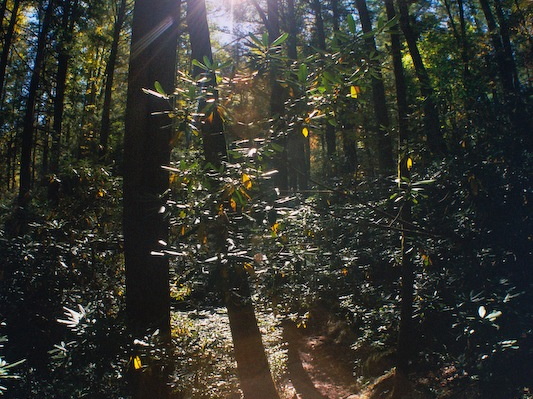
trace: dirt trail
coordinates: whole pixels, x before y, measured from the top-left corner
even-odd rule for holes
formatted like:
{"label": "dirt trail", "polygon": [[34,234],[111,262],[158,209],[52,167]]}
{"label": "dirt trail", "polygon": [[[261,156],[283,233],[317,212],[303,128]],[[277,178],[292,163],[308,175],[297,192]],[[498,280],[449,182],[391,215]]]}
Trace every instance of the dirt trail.
{"label": "dirt trail", "polygon": [[303,336],[292,322],[284,323],[284,338],[288,345],[288,384],[295,395],[290,399],[359,399],[356,394],[359,390],[356,380],[352,373],[352,368],[345,349],[328,341],[325,336]]}

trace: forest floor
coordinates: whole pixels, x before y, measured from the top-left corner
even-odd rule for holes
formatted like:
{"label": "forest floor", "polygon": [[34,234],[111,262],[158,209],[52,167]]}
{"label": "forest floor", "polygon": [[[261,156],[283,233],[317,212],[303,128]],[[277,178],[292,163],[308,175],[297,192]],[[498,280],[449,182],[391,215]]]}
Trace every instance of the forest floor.
{"label": "forest floor", "polygon": [[352,365],[348,358],[349,354],[341,347],[330,342],[325,335],[302,335],[292,323],[284,326],[284,337],[287,344],[288,355],[287,372],[287,380],[283,389],[284,396],[291,399],[341,399],[348,398],[352,399],[361,398],[356,393],[360,391],[360,387],[352,371]]}

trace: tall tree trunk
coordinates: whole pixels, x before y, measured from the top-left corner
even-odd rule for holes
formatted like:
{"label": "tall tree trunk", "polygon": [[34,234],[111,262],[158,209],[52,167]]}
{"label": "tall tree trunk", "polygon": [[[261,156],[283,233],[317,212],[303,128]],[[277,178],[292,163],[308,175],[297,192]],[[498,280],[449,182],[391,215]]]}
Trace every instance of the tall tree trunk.
{"label": "tall tree trunk", "polygon": [[164,203],[162,195],[168,188],[168,174],[160,167],[169,163],[171,129],[165,128],[169,123],[167,116],[152,116],[152,113],[170,110],[169,104],[158,97],[147,95],[141,89],[153,87],[156,80],[170,93],[175,85],[177,40],[180,18],[180,2],[173,0],[135,0],[129,68],[124,147],[124,217],[123,222],[126,271],[126,302],[129,326],[134,333],[141,334],[158,329],[165,335],[170,332],[170,307],[168,259],[150,255],[168,235],[168,226],[160,209]]}
{"label": "tall tree trunk", "polygon": [[38,38],[33,68],[30,81],[26,103],[23,124],[20,166],[20,181],[18,199],[18,203],[21,207],[25,207],[30,201],[30,193],[32,181],[32,152],[34,144],[34,135],[35,109],[42,68],[44,62],[47,37],[55,5],[54,1],[50,0],[47,4]]}
{"label": "tall tree trunk", "polygon": [[496,61],[501,82],[505,95],[509,95],[515,91],[513,73],[513,69],[508,65],[501,37],[498,32],[498,28],[488,0],[479,0],[482,10],[486,20],[492,44],[494,48]]}
{"label": "tall tree trunk", "polygon": [[[329,123],[326,123],[325,128],[325,132],[326,152],[328,165],[326,165],[328,173],[334,172],[332,166],[336,155],[336,134],[335,127]],[[320,0],[312,0],[312,6],[315,17],[315,25],[317,33],[318,46],[321,50],[326,51],[326,41],[323,17],[322,16],[322,8]]]}
{"label": "tall tree trunk", "polygon": [[[205,1],[203,0],[188,0],[187,15],[187,21],[189,29],[189,36],[191,44],[191,59],[203,62],[204,56],[213,61]],[[213,108],[212,113],[213,119],[206,118],[205,122],[202,126],[203,148],[206,161],[216,167],[220,166],[222,161],[227,159],[227,151],[222,118],[217,110]],[[199,85],[208,89],[211,88],[216,99],[218,99],[218,95],[215,88],[216,84],[216,79],[214,75],[209,75],[207,80]],[[193,68],[193,76],[197,78],[201,75],[208,72],[195,65]],[[200,113],[206,105],[205,99],[201,99],[199,106]]]}
{"label": "tall tree trunk", "polygon": [[110,116],[111,108],[112,92],[116,62],[117,60],[120,36],[125,18],[127,1],[125,0],[120,0],[120,3],[117,12],[113,33],[112,43],[109,57],[107,62],[105,71],[106,81],[104,92],[104,98],[101,121],[100,133],[99,154],[100,160],[104,160],[108,151],[108,145],[110,130]]}
{"label": "tall tree trunk", "polygon": [[[386,175],[392,173],[395,169],[392,148],[392,139],[389,133],[390,124],[388,115],[384,84],[380,65],[370,58],[371,54],[377,54],[377,49],[374,36],[368,36],[365,41],[369,58],[369,63],[373,71],[371,78],[372,94],[375,116],[377,125],[378,159],[380,173]],[[366,2],[366,0],[356,0],[356,6],[358,10],[363,32],[369,34],[372,30],[372,24]]]}
{"label": "tall tree trunk", "polygon": [[[392,398],[401,398],[405,392],[408,379],[409,363],[413,356],[413,338],[412,325],[414,276],[412,256],[407,247],[408,243],[406,234],[402,231],[401,244],[401,289],[400,324],[397,351],[397,363],[395,375],[395,384]],[[392,27],[391,34],[391,47],[398,113],[398,128],[399,155],[398,159],[399,181],[402,181],[402,177],[410,178],[410,172],[407,163],[409,156],[408,139],[409,141],[407,87],[402,60],[400,39],[396,27]],[[406,200],[401,211],[401,217],[404,222],[411,223],[411,203]],[[388,19],[392,20],[396,15],[393,0],[384,0]]]}
{"label": "tall tree trunk", "polygon": [[420,86],[420,91],[424,99],[424,115],[425,127],[429,149],[436,154],[444,154],[446,149],[440,125],[440,119],[433,89],[430,79],[418,49],[416,36],[411,26],[409,18],[408,5],[406,0],[396,0],[400,14],[400,24],[406,40]]}
{"label": "tall tree trunk", "polygon": [[[284,106],[285,96],[284,89],[278,81],[278,76],[279,70],[275,62],[270,65],[269,75],[271,92],[270,95],[270,111],[271,117],[279,122],[274,129],[275,132],[279,133],[279,137],[273,138],[282,148],[282,152],[274,156],[272,160],[272,165],[278,172],[273,181],[282,192],[288,191],[288,166],[287,139],[283,119],[285,113]],[[279,5],[278,0],[267,0],[267,30],[270,43],[271,43],[280,36],[279,15]]]}
{"label": "tall tree trunk", "polygon": [[511,43],[508,23],[502,7],[501,0],[494,0],[496,14],[499,24],[504,56],[506,65],[505,67],[509,69],[513,79],[513,86],[516,93],[518,94],[520,87],[520,83],[517,69],[514,57]]}
{"label": "tall tree trunk", "polygon": [[[218,266],[219,279],[221,283],[222,293],[227,309],[241,389],[245,399],[274,399],[279,398],[274,385],[265,353],[252,302],[250,289],[245,270],[240,265],[220,262]],[[193,59],[202,60],[205,56],[212,62],[212,53],[205,4],[205,0],[188,0],[187,19]],[[204,155],[206,161],[215,167],[219,166],[227,157],[224,135],[224,126],[218,110],[214,107],[212,117],[205,117],[201,129],[204,143]],[[218,254],[227,252],[227,246],[226,239],[229,227],[226,218],[221,218],[212,222],[210,228],[210,236],[214,238],[209,243],[213,251]],[[215,93],[216,100],[216,81],[214,76],[209,76],[202,87]],[[192,75],[197,76],[206,72],[195,66]],[[199,109],[204,109],[205,101],[200,101]]]}
{"label": "tall tree trunk", "polygon": [[[160,167],[170,162],[170,139],[173,132],[168,128],[169,120],[165,115],[152,116],[153,112],[170,111],[171,107],[166,100],[145,94],[141,89],[153,87],[156,80],[169,92],[174,91],[176,72],[176,57],[180,18],[180,1],[170,0],[135,0],[129,67],[124,143],[124,177],[123,224],[126,279],[126,306],[128,326],[132,333],[141,336],[158,329],[164,342],[170,341],[170,316],[169,263],[166,257],[152,255],[152,251],[159,249],[161,240],[166,241],[168,236],[168,223],[162,210],[165,202],[163,195],[169,186],[168,174]],[[134,399],[163,399],[169,397],[168,374],[167,365],[156,364],[151,358],[142,362],[149,365],[149,373],[134,369],[131,373]]]}
{"label": "tall tree trunk", "polygon": [[[303,190],[304,192],[308,189],[309,171],[309,138],[302,135],[300,123],[295,123],[293,129],[288,129],[287,140],[287,169],[288,187],[292,190]],[[287,41],[288,45],[288,55],[289,61],[293,63],[297,62],[297,30],[296,13],[294,0],[287,0],[287,16],[286,25],[288,29],[289,36]],[[302,94],[298,89],[296,95],[296,97]]]}
{"label": "tall tree trunk", "polygon": [[[391,32],[391,50],[393,65],[393,71],[395,79],[396,101],[398,110],[399,152],[401,153],[408,140],[409,134],[409,125],[408,120],[409,108],[407,98],[407,87],[402,59],[401,43],[399,35],[397,32],[397,26],[393,26]],[[391,20],[396,17],[396,12],[394,6],[393,0],[385,0],[385,4],[387,16],[388,19]]]}
{"label": "tall tree trunk", "polygon": [[54,101],[54,119],[52,133],[50,168],[50,173],[58,173],[59,168],[60,148],[64,110],[67,77],[70,58],[70,49],[72,42],[73,32],[77,14],[78,0],[74,1],[72,5],[70,0],[63,0],[63,11],[61,33],[58,45],[58,65],[56,77],[56,91]]}
{"label": "tall tree trunk", "polygon": [[[5,78],[11,45],[13,38],[21,0],[15,0],[12,7],[11,14],[8,26],[3,37],[3,45],[2,52],[0,60],[0,97],[3,92],[5,82]],[[0,116],[2,118],[4,116]]]}
{"label": "tall tree trunk", "polygon": [[3,22],[5,17],[5,13],[7,8],[7,0],[3,0],[0,4],[0,21],[2,21],[0,24],[0,34],[3,34]]}

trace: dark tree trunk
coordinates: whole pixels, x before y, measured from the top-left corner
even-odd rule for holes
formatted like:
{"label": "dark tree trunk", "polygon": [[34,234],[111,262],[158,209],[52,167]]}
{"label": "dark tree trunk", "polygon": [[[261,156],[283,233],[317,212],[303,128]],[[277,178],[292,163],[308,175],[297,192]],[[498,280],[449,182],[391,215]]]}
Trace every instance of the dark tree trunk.
{"label": "dark tree trunk", "polygon": [[[414,276],[413,263],[411,255],[412,251],[407,251],[407,235],[402,231],[401,252],[401,289],[400,324],[397,351],[397,362],[393,398],[401,398],[405,390],[409,368],[409,362],[413,357],[413,333],[412,325]],[[398,113],[399,137],[399,164],[400,182],[402,177],[410,178],[410,173],[407,163],[409,156],[408,139],[409,141],[408,114],[407,88],[402,61],[401,44],[396,27],[392,27],[391,44]],[[401,211],[401,217],[404,222],[411,223],[411,203],[406,200]],[[387,17],[390,21],[396,14],[394,7],[393,0],[385,0]]]}
{"label": "dark tree trunk", "polygon": [[[286,192],[288,189],[288,165],[287,142],[286,134],[284,124],[282,119],[285,113],[284,106],[285,96],[284,89],[278,81],[279,70],[275,62],[271,64],[269,74],[271,92],[270,95],[270,113],[273,119],[279,122],[274,130],[281,135],[273,139],[282,147],[282,152],[273,157],[272,161],[272,165],[278,172],[273,181],[281,191]],[[280,36],[279,15],[279,7],[278,0],[267,0],[267,28],[270,44]]]}
{"label": "dark tree trunk", "polygon": [[28,90],[28,97],[26,101],[25,112],[23,122],[20,167],[20,182],[18,198],[18,203],[21,207],[25,207],[30,201],[30,193],[32,181],[32,152],[34,144],[34,137],[35,109],[42,69],[45,57],[45,52],[48,32],[55,7],[54,1],[50,0],[47,4],[38,38],[37,45],[32,73]]}
{"label": "dark tree trunk", "polygon": [[[309,138],[304,136],[301,132],[302,126],[298,123],[294,125],[294,129],[289,129],[287,140],[287,159],[288,167],[287,173],[288,187],[292,190],[301,190],[305,191],[308,189],[309,171],[308,165],[309,163],[309,154],[307,150]],[[287,41],[288,45],[288,58],[293,63],[297,61],[297,26],[295,5],[293,0],[287,0],[287,19],[286,24],[288,28],[289,36]],[[296,96],[302,94],[298,92]]]}
{"label": "dark tree trunk", "polygon": [[[124,144],[124,217],[123,222],[126,271],[126,302],[129,326],[134,333],[139,334],[158,329],[164,334],[168,334],[170,329],[170,307],[168,259],[150,254],[159,247],[159,240],[167,240],[168,226],[163,214],[160,210],[164,203],[163,193],[168,189],[168,174],[160,167],[169,163],[171,129],[164,128],[170,124],[167,116],[152,116],[151,113],[171,110],[170,105],[162,99],[143,93],[142,88],[152,88],[156,79],[169,92],[173,91],[175,84],[177,43],[181,2],[172,0],[136,0],[133,19],[131,51],[129,64],[128,87]],[[153,37],[147,45],[145,37]]]}
{"label": "dark tree trunk", "polygon": [[486,20],[493,47],[494,47],[496,61],[502,86],[505,94],[508,95],[515,92],[513,73],[513,68],[509,65],[505,55],[505,51],[503,45],[501,37],[498,32],[498,28],[488,0],[479,0],[482,10]]}
{"label": "dark tree trunk", "polygon": [[[399,35],[397,32],[397,26],[393,26],[391,33],[391,49],[393,65],[393,71],[395,79],[396,100],[398,112],[398,122],[400,153],[405,149],[401,147],[406,146],[409,134],[409,129],[408,118],[409,108],[407,98],[407,87],[402,59],[401,44]],[[388,19],[391,20],[396,16],[393,0],[385,0],[385,5]]]}
{"label": "dark tree trunk", "polygon": [[[192,59],[197,60],[203,63],[203,58],[207,57],[211,62],[213,58],[207,18],[206,6],[204,0],[189,0],[187,10],[187,20],[191,45]],[[203,142],[204,155],[207,162],[216,167],[220,166],[222,161],[227,159],[227,151],[223,123],[222,119],[217,109],[212,109],[212,118],[205,118],[201,127]],[[207,81],[200,84],[201,87],[205,87],[206,92],[212,92],[215,99],[219,99],[215,88],[216,84],[215,76],[209,75]],[[206,71],[197,66],[193,66],[193,76],[197,78],[202,74],[208,73]],[[205,99],[202,99],[199,104],[199,110],[202,112],[206,104]]]}
{"label": "dark tree trunk", "polygon": [[[336,153],[336,134],[335,127],[327,122],[325,128],[325,134],[326,152],[328,165],[326,165],[328,173],[333,172],[332,164],[333,164]],[[315,25],[317,33],[318,46],[321,50],[326,51],[326,39],[323,19],[322,14],[322,8],[320,0],[313,0],[312,5],[313,11],[315,15]]]}
{"label": "dark tree trunk", "polygon": [[409,19],[408,5],[406,0],[397,0],[400,16],[400,24],[406,40],[420,86],[420,91],[424,99],[424,115],[425,127],[429,149],[434,153],[442,155],[446,152],[446,148],[442,133],[440,126],[440,119],[433,89],[430,79],[418,49],[416,35],[411,26]]}
{"label": "dark tree trunk", "polygon": [[120,2],[114,26],[111,48],[109,57],[107,61],[105,73],[106,81],[104,92],[104,100],[103,104],[100,131],[99,154],[100,160],[104,160],[107,155],[110,130],[110,116],[111,108],[112,92],[116,62],[117,60],[120,36],[125,18],[127,1],[125,0],[120,0]]}
{"label": "dark tree trunk", "polygon": [[[380,174],[386,175],[391,173],[395,170],[392,146],[392,139],[389,133],[390,125],[387,107],[385,91],[380,64],[370,59],[370,54],[377,54],[377,49],[374,36],[369,36],[365,41],[369,58],[369,63],[373,71],[371,78],[372,94],[375,116],[377,125],[376,129],[377,133],[378,151],[377,149]],[[363,32],[367,34],[372,31],[372,24],[369,12],[367,7],[366,0],[356,0],[356,5],[359,15]]]}
{"label": "dark tree trunk", "polygon": [[[221,263],[218,270],[223,296],[227,309],[241,389],[245,399],[274,399],[279,398],[274,385],[265,353],[252,302],[249,285],[245,271],[239,264]],[[188,0],[187,19],[193,59],[201,60],[205,57],[212,61],[212,53],[205,4],[205,0]],[[218,168],[227,157],[223,122],[218,110],[214,107],[212,117],[204,118],[201,128],[204,142],[204,154],[206,162]],[[218,254],[227,252],[226,238],[228,234],[227,219],[222,218],[211,223],[209,234],[213,238],[209,244],[214,252]],[[206,92],[213,92],[216,100],[216,81],[214,76],[209,76],[208,80],[201,84]],[[195,66],[192,75],[197,76],[206,71]],[[201,100],[199,106],[200,110],[205,106],[205,100]]]}
{"label": "dark tree trunk", "polygon": [[54,101],[54,118],[52,134],[51,156],[50,163],[50,173],[58,173],[59,168],[60,148],[64,110],[65,95],[69,61],[70,61],[70,49],[72,42],[72,38],[77,11],[78,1],[75,1],[72,5],[70,0],[65,0],[63,3],[62,30],[60,39],[58,45],[58,65],[56,79],[56,91]]}
{"label": "dark tree trunk", "polygon": [[508,22],[503,10],[502,5],[500,0],[494,0],[495,7],[496,11],[496,15],[499,23],[500,30],[500,34],[502,41],[503,50],[506,66],[509,69],[513,79],[513,86],[516,93],[518,94],[520,89],[520,83],[517,69],[513,53],[510,36]]}
{"label": "dark tree trunk", "polygon": [[288,56],[291,61],[296,61],[297,57],[297,30],[296,13],[294,0],[287,0],[287,23],[289,36],[287,40],[288,46]]}
{"label": "dark tree trunk", "polygon": [[0,25],[0,34],[3,34],[4,30],[3,29],[3,23],[7,6],[7,0],[3,0],[0,4],[0,21],[2,21],[2,23]]}
{"label": "dark tree trunk", "polygon": [[[22,0],[15,0],[12,7],[11,14],[8,26],[3,37],[3,45],[2,52],[0,60],[0,97],[3,92],[4,85],[6,72],[9,56],[10,51],[15,29],[18,13],[19,8]],[[2,13],[2,19],[4,14]]]}

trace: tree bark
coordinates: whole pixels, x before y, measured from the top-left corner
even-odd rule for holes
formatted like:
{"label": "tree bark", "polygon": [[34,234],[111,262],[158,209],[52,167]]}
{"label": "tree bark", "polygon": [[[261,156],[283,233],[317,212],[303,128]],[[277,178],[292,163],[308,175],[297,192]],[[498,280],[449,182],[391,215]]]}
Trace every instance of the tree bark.
{"label": "tree bark", "polygon": [[[301,131],[302,127],[300,123],[295,123],[293,129],[288,129],[287,140],[287,161],[288,165],[287,172],[288,188],[295,191],[302,190],[305,192],[308,188],[309,172],[309,151],[307,150],[309,146],[309,141],[308,137],[304,137]],[[286,25],[288,28],[289,36],[287,41],[288,45],[288,55],[289,61],[293,64],[297,62],[297,30],[296,13],[294,0],[287,0],[287,18]],[[298,87],[295,95],[296,97],[302,94]]]}
{"label": "tree bark", "polygon": [[[197,60],[203,63],[203,58],[207,57],[212,63],[213,59],[207,17],[206,5],[204,0],[189,0],[187,10],[187,21],[189,29],[189,35],[191,46],[191,56],[193,60]],[[206,161],[215,167],[219,167],[223,160],[227,160],[227,151],[224,133],[223,121],[217,109],[212,110],[211,118],[205,118],[202,122],[201,128],[203,140],[203,148]],[[207,81],[200,83],[200,87],[207,93],[212,91],[211,95],[218,99],[218,94],[216,90],[216,77],[211,73],[197,66],[193,66],[193,75],[196,79],[202,74],[209,74]],[[199,111],[202,112],[206,105],[205,97],[199,103]]]}
{"label": "tree bark", "polygon": [[446,148],[440,125],[440,119],[433,89],[428,72],[425,67],[418,48],[416,35],[411,26],[409,19],[408,5],[406,0],[396,0],[400,14],[400,25],[405,37],[413,63],[415,68],[415,72],[419,81],[421,94],[424,98],[424,104],[423,102],[425,127],[429,149],[436,154],[442,155],[446,152]]}
{"label": "tree bark", "polygon": [[56,77],[56,91],[54,101],[54,119],[52,133],[50,168],[50,173],[58,173],[59,168],[60,148],[60,144],[64,111],[65,94],[66,90],[66,84],[70,59],[70,49],[72,42],[72,37],[77,14],[78,0],[74,1],[72,5],[70,0],[63,0],[63,11],[61,31],[58,46],[58,65]]}
{"label": "tree bark", "polygon": [[[407,251],[408,239],[406,233],[402,231],[401,244],[401,287],[400,324],[397,348],[397,362],[393,398],[401,398],[404,393],[408,380],[409,362],[413,357],[413,334],[412,323],[413,305],[414,271],[411,251]],[[408,142],[409,138],[407,88],[401,54],[401,45],[399,36],[396,32],[396,27],[392,27],[391,36],[391,45],[396,93],[396,99],[398,111],[399,171],[399,181],[402,181],[402,177],[410,178],[410,171],[407,165],[409,154]],[[401,212],[401,219],[407,223],[411,223],[411,204],[408,199],[403,205]],[[393,0],[384,0],[388,19],[392,20],[396,15]]]}
{"label": "tree bark", "polygon": [[99,155],[101,161],[105,160],[108,150],[108,145],[110,130],[110,118],[112,94],[114,80],[114,76],[120,39],[120,35],[122,30],[126,14],[126,10],[127,0],[120,0],[113,31],[113,34],[111,48],[105,71],[106,81],[104,92],[104,98],[101,121],[100,132]]}
{"label": "tree bark", "polygon": [[32,182],[32,152],[34,144],[34,137],[35,109],[42,69],[45,58],[45,52],[48,32],[55,7],[54,1],[50,0],[47,4],[38,38],[33,68],[30,81],[26,103],[23,124],[20,166],[20,181],[18,199],[18,204],[23,208],[30,202],[30,193]]}
{"label": "tree bark", "polygon": [[163,193],[168,189],[168,174],[160,167],[169,163],[171,129],[163,128],[169,124],[167,116],[152,116],[152,113],[171,110],[170,104],[160,98],[145,94],[141,89],[153,87],[156,80],[169,92],[173,91],[175,84],[177,43],[180,11],[180,3],[173,0],[135,0],[129,68],[124,148],[124,217],[123,222],[126,271],[126,303],[129,327],[136,335],[159,329],[164,335],[170,332],[170,307],[168,259],[150,254],[160,246],[159,241],[167,239],[168,226],[162,211],[164,203]]}
{"label": "tree bark", "polygon": [[498,28],[488,0],[479,0],[482,10],[486,20],[492,44],[494,48],[496,61],[501,82],[505,95],[513,94],[515,90],[513,74],[513,68],[509,65],[505,55],[505,52],[501,37],[498,31]]}
{"label": "tree bark", "polygon": [[[0,97],[3,92],[4,85],[6,72],[11,45],[13,38],[21,0],[15,0],[12,7],[11,14],[8,26],[3,38],[3,45],[2,52],[0,60]],[[2,17],[4,15],[2,12]]]}
{"label": "tree bark", "polygon": [[[377,54],[377,49],[374,36],[368,36],[365,41],[369,58],[368,61],[373,71],[371,78],[372,94],[375,116],[377,125],[378,161],[380,173],[386,175],[394,172],[394,163],[392,147],[392,140],[389,134],[390,123],[387,109],[386,96],[380,64],[371,59],[370,54]],[[369,12],[367,7],[366,0],[356,0],[356,6],[358,10],[363,32],[369,34],[372,30],[372,24]]]}
{"label": "tree bark", "polygon": [[[315,25],[317,33],[318,46],[321,50],[326,51],[326,38],[323,19],[322,14],[322,8],[320,0],[313,0],[312,5],[313,11],[315,15]],[[326,122],[325,130],[326,154],[330,165],[326,165],[330,174],[333,171],[331,167],[334,161],[336,154],[336,134],[335,127]]]}
{"label": "tree bark", "polygon": [[[273,138],[282,148],[282,152],[274,156],[272,160],[272,165],[278,172],[273,181],[281,191],[286,192],[288,189],[288,166],[287,139],[282,118],[285,112],[284,107],[285,95],[284,90],[278,81],[279,70],[274,61],[270,66],[269,75],[271,92],[270,95],[270,113],[273,120],[279,121],[278,126],[274,130],[279,133],[279,137]],[[267,19],[268,21],[267,28],[270,44],[280,36],[279,15],[279,5],[278,0],[267,0]]]}

